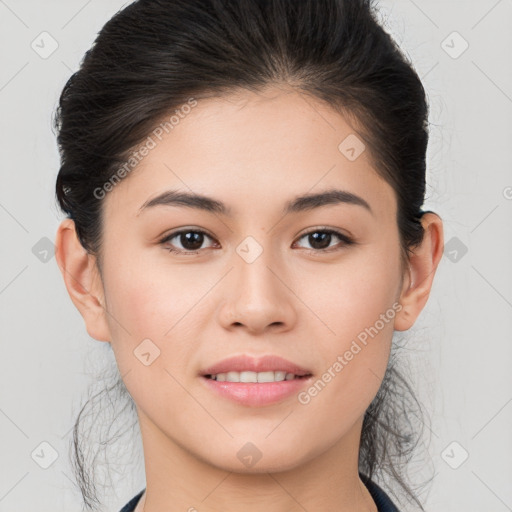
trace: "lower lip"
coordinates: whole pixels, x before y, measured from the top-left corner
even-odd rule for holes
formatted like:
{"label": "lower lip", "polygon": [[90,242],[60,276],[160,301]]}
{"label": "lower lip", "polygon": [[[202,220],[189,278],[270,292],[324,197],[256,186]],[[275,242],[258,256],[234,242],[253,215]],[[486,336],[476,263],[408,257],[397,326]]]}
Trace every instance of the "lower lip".
{"label": "lower lip", "polygon": [[290,396],[299,392],[301,388],[310,383],[312,376],[305,378],[263,383],[242,383],[236,382],[218,381],[205,377],[201,378],[211,390],[242,405],[255,407],[268,405],[276,403]]}

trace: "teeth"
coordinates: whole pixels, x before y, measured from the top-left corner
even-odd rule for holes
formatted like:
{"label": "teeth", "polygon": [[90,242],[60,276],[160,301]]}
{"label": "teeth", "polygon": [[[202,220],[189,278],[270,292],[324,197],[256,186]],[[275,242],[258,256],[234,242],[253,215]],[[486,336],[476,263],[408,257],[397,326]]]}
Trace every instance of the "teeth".
{"label": "teeth", "polygon": [[214,380],[232,382],[253,383],[278,382],[286,380],[292,380],[297,377],[292,373],[287,373],[284,371],[274,371],[260,372],[244,371],[240,372],[233,371],[210,376]]}

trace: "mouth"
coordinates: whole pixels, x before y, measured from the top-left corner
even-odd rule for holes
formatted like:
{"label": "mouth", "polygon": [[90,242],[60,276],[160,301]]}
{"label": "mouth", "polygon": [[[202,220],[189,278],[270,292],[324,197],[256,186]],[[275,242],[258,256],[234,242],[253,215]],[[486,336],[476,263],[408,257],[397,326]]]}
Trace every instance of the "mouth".
{"label": "mouth", "polygon": [[201,371],[200,375],[217,381],[230,382],[244,382],[248,383],[267,382],[278,382],[312,376],[311,371],[277,355],[267,355],[259,358],[248,355],[240,355],[225,359]]}
{"label": "mouth", "polygon": [[278,356],[268,355],[258,359],[247,354],[226,359],[202,371],[200,375],[207,388],[217,396],[247,407],[260,407],[278,403],[291,397],[302,390],[312,379],[313,373],[309,370]]}
{"label": "mouth", "polygon": [[204,375],[204,377],[213,380],[220,382],[251,383],[260,383],[279,382],[300,379],[305,379],[313,375],[311,374],[297,375],[291,372],[287,372],[286,370],[280,370],[276,371],[267,371],[263,372],[245,371],[240,372],[236,371],[231,371],[223,373],[209,374]]}

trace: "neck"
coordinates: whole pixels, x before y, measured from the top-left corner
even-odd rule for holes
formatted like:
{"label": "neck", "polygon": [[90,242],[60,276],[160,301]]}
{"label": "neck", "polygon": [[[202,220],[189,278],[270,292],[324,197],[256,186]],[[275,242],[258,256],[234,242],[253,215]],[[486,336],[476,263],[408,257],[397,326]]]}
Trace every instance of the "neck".
{"label": "neck", "polygon": [[338,512],[377,512],[377,508],[369,492],[359,477],[358,468],[359,441],[362,424],[362,417],[348,433],[326,452],[317,454],[286,469],[275,469],[258,464],[259,470],[242,473],[214,466],[186,450],[171,440],[139,411],[139,419],[144,449],[146,478],[146,490],[138,504],[135,512],[172,512],[176,511],[199,512],[237,512],[241,510],[245,512],[301,512],[308,510],[332,510]]}

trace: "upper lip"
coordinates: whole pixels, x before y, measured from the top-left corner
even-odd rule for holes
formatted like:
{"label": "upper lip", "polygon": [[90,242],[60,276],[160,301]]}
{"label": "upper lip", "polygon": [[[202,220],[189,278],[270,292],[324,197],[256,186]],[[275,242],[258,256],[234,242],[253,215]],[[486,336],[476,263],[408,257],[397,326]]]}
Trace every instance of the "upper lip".
{"label": "upper lip", "polygon": [[269,355],[258,358],[247,355],[241,355],[228,358],[223,360],[201,371],[201,375],[215,375],[232,371],[242,372],[243,371],[263,372],[272,371],[284,371],[299,376],[311,375],[310,371],[281,357],[274,355]]}

